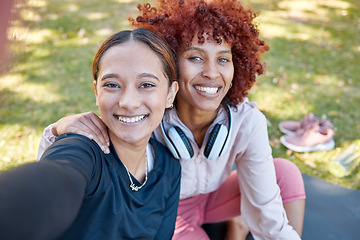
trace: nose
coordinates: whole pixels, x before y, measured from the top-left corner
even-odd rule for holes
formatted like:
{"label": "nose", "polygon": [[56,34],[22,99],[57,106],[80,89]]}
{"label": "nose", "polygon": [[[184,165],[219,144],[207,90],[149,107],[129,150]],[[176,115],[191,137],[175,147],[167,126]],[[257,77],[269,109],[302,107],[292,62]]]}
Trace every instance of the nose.
{"label": "nose", "polygon": [[140,94],[138,92],[136,88],[134,88],[126,87],[119,96],[119,105],[121,108],[130,109],[138,108],[140,106],[141,102]]}
{"label": "nose", "polygon": [[203,65],[202,73],[202,77],[207,78],[213,80],[211,79],[216,79],[220,74],[217,64],[215,61],[206,61]]}

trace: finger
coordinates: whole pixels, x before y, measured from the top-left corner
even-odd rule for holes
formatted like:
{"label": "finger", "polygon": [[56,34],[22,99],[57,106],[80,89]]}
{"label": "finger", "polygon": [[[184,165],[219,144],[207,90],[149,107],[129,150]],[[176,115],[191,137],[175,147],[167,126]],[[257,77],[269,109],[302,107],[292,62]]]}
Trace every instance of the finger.
{"label": "finger", "polygon": [[97,127],[94,125],[89,124],[89,122],[85,123],[81,122],[81,127],[78,126],[77,128],[71,128],[71,132],[79,134],[87,137],[90,139],[94,140],[100,147],[104,153],[108,153],[109,151],[108,146],[97,137],[99,135],[95,132],[97,131],[93,129]]}
{"label": "finger", "polygon": [[67,132],[71,132],[83,135],[91,139],[95,140],[105,153],[109,153],[108,145],[105,136],[104,138],[104,133],[107,138],[107,132],[106,127],[102,121],[95,113],[91,112],[86,112],[88,113],[83,113],[74,115],[70,115],[62,118],[57,121],[53,126],[58,134],[66,133]]}
{"label": "finger", "polygon": [[89,114],[80,119],[80,124],[81,122],[82,126],[78,128],[79,134],[82,134],[95,141],[101,148],[104,153],[109,153],[109,147],[103,132],[105,132],[106,137],[107,135],[107,129],[103,122],[101,120],[96,122],[95,122],[98,117],[94,114]]}
{"label": "finger", "polygon": [[100,133],[101,133],[104,140],[108,146],[110,145],[110,141],[108,133],[108,131],[107,127],[100,117],[96,116],[97,117],[91,118],[91,119],[96,126],[97,126],[100,131]]}

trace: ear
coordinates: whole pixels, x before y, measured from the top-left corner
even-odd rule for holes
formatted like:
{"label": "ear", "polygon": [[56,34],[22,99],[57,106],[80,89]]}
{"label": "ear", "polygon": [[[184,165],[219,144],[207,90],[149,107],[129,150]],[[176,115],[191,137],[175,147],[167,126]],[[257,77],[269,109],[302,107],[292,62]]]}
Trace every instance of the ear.
{"label": "ear", "polygon": [[98,99],[97,86],[97,81],[94,80],[93,82],[93,86],[95,94],[96,100],[96,106],[98,106],[98,102],[97,97]]}
{"label": "ear", "polygon": [[176,81],[174,81],[171,85],[169,89],[168,95],[167,97],[167,101],[166,108],[171,108],[173,105],[173,103],[175,99],[175,97],[178,91],[178,82]]}

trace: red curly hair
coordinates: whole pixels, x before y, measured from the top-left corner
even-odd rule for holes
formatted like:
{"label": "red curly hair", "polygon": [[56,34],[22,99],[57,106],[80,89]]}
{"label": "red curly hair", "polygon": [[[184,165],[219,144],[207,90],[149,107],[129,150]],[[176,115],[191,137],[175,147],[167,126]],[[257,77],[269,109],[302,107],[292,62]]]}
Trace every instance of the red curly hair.
{"label": "red curly hair", "polygon": [[232,82],[232,86],[226,96],[225,101],[232,105],[235,105],[243,101],[243,98],[247,96],[249,91],[256,81],[256,75],[260,75],[265,72],[264,65],[260,61],[260,55],[269,49],[265,42],[259,38],[259,32],[253,20],[257,15],[250,9],[245,9],[238,0],[214,0],[210,1],[198,0],[157,0],[157,6],[153,7],[150,3],[137,5],[140,12],[136,19],[130,18],[129,19],[133,26],[146,28],[154,32],[164,40],[174,49],[177,54],[185,47],[189,47],[196,32],[200,44],[205,43],[204,32],[220,45],[223,39],[232,46],[232,51],[234,67],[234,77]]}

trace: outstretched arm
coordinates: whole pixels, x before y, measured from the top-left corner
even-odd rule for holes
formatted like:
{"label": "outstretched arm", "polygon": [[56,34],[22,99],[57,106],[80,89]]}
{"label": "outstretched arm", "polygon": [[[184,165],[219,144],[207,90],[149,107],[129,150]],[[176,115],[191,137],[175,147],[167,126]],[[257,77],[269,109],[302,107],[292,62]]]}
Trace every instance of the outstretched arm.
{"label": "outstretched arm", "polygon": [[5,239],[9,240],[16,239],[53,239],[57,237],[67,229],[75,219],[80,208],[87,183],[86,177],[81,173],[70,165],[47,161],[26,164],[4,173],[0,174],[0,239]]}
{"label": "outstretched arm", "polygon": [[109,139],[107,130],[106,126],[100,118],[94,112],[83,113],[74,115],[70,115],[62,118],[58,120],[55,124],[51,125],[44,130],[38,151],[38,155],[37,160],[39,160],[44,152],[54,141],[56,136],[58,136],[64,133],[76,133],[87,137],[94,140],[101,148],[105,153],[109,153]]}

